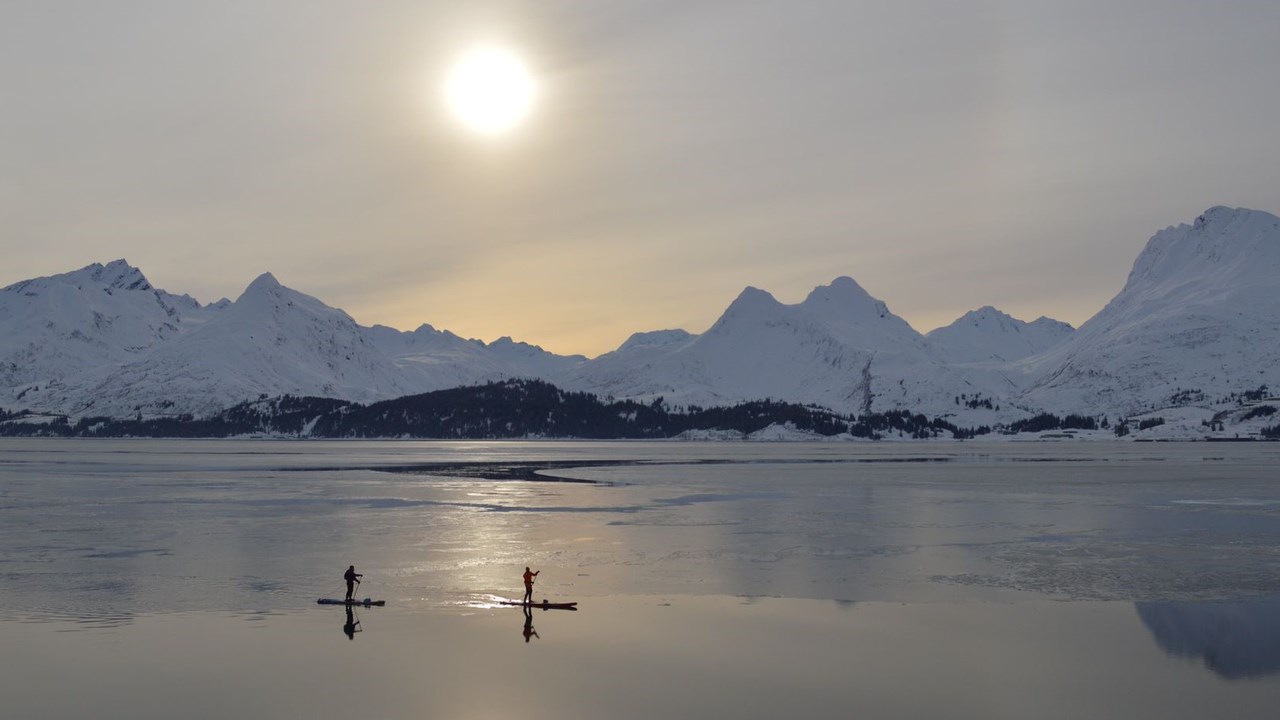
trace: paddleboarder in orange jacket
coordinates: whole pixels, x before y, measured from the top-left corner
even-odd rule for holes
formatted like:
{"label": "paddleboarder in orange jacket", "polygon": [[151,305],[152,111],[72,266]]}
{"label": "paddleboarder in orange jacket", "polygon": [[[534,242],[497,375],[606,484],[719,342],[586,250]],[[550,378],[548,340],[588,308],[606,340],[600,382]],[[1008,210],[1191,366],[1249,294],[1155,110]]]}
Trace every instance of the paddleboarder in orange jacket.
{"label": "paddleboarder in orange jacket", "polygon": [[525,603],[532,603],[533,586],[534,582],[534,577],[538,575],[541,571],[531,571],[529,567],[526,566],[523,576],[525,591],[523,601]]}

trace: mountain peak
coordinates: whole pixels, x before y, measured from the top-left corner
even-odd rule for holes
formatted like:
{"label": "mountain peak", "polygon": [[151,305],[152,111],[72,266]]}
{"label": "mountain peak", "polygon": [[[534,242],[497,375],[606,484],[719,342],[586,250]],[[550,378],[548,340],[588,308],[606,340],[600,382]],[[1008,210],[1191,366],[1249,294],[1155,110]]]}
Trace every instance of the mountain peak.
{"label": "mountain peak", "polygon": [[1043,315],[1028,323],[1030,326],[1035,327],[1042,328],[1049,332],[1065,335],[1072,333],[1075,328],[1071,324]]}
{"label": "mountain peak", "polygon": [[139,269],[130,265],[125,259],[116,259],[104,265],[94,265],[93,279],[110,289],[133,290],[152,290],[153,288]]}
{"label": "mountain peak", "polygon": [[1280,272],[1280,218],[1266,212],[1241,208],[1214,206],[1198,216],[1191,225],[1184,224],[1166,228],[1153,235],[1133,265],[1126,287],[1143,286],[1168,282],[1178,285],[1192,284],[1223,289],[1229,286],[1259,282],[1268,283]]}
{"label": "mountain peak", "polygon": [[816,287],[798,307],[824,322],[885,324],[897,326],[896,332],[905,330],[912,335],[916,334],[905,321],[893,314],[885,303],[871,295],[849,276],[840,276],[827,285]]}
{"label": "mountain peak", "polygon": [[251,313],[278,312],[290,308],[289,312],[305,312],[316,316],[337,317],[343,322],[355,322],[343,311],[329,306],[316,298],[283,285],[268,271],[256,277],[236,301],[235,306]]}
{"label": "mountain peak", "polygon": [[736,309],[740,311],[752,308],[769,308],[781,305],[771,293],[752,286],[746,286],[729,306],[727,313]]}
{"label": "mountain peak", "polygon": [[1023,321],[990,305],[985,305],[975,310],[969,311],[949,325],[929,332],[927,336],[931,338],[945,334],[953,329],[966,326],[996,331],[1021,333],[1030,328],[1042,333],[1054,336],[1069,335],[1074,329],[1071,325],[1042,315],[1031,323]]}
{"label": "mountain peak", "polygon": [[929,332],[926,336],[935,340],[940,340],[959,332],[964,332],[961,328],[974,328],[987,333],[1017,332],[1026,324],[990,305],[986,305],[977,309],[969,311],[954,321],[950,325],[938,328]]}
{"label": "mountain peak", "polygon": [[1245,208],[1233,208],[1226,206],[1218,205],[1210,208],[1195,219],[1194,226],[1198,227],[1202,227],[1207,225],[1231,221],[1238,218],[1246,218],[1254,212]]}
{"label": "mountain peak", "polygon": [[132,266],[124,259],[117,259],[106,264],[94,263],[76,271],[55,277],[67,280],[77,284],[88,282],[108,290],[152,290],[153,288],[139,269]]}
{"label": "mountain peak", "polygon": [[264,272],[252,281],[245,292],[252,290],[257,291],[268,291],[283,287],[271,272]]}
{"label": "mountain peak", "polygon": [[957,322],[971,320],[976,322],[981,321],[988,321],[994,319],[1001,320],[1014,318],[990,305],[986,305],[974,310],[970,311],[961,317]]}
{"label": "mountain peak", "polygon": [[930,331],[926,336],[935,349],[950,362],[966,362],[1015,361],[1044,351],[1058,344],[1073,332],[1072,326],[1044,317],[1028,324],[992,306],[988,305],[966,313],[949,325]]}
{"label": "mountain peak", "polygon": [[2,289],[9,291],[24,291],[30,288],[46,287],[50,285],[69,285],[79,287],[89,285],[110,292],[114,290],[133,290],[150,291],[154,289],[140,270],[130,265],[122,258],[106,263],[93,263],[77,270],[45,277],[21,281]]}
{"label": "mountain peak", "polygon": [[266,301],[270,298],[278,298],[292,291],[281,284],[271,272],[265,272],[254,279],[246,288],[236,302],[238,304],[243,304],[247,301],[262,302]]}
{"label": "mountain peak", "polygon": [[826,306],[847,307],[877,301],[849,276],[839,276],[829,284],[815,287],[800,305],[810,309],[816,309]]}

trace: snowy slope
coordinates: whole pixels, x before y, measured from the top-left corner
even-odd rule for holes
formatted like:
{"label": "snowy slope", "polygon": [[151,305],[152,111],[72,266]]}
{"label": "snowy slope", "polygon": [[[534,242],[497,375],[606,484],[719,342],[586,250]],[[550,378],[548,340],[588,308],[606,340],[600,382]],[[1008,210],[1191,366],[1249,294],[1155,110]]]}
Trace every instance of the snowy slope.
{"label": "snowy slope", "polygon": [[927,333],[926,338],[937,354],[949,363],[971,363],[1004,362],[1019,360],[1050,350],[1073,333],[1073,328],[1068,324],[1045,317],[1029,322],[1019,320],[990,306],[985,306],[969,312],[949,325]]}
{"label": "snowy slope", "polygon": [[1027,370],[1039,378],[1023,397],[1025,402],[1062,411],[1129,414],[1173,405],[1209,402],[1233,392],[1255,389],[1262,384],[1280,388],[1280,218],[1261,211],[1213,207],[1190,224],[1164,229],[1153,236],[1137,259],[1121,293],[1062,344],[1026,362]]}

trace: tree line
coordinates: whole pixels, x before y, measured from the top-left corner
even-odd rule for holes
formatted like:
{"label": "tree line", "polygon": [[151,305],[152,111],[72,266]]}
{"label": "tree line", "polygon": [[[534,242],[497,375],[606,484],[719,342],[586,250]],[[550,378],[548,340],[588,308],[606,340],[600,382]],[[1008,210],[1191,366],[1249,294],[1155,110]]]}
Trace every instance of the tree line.
{"label": "tree line", "polygon": [[[649,401],[617,400],[585,392],[567,391],[541,380],[515,379],[431,392],[372,403],[368,405],[330,398],[293,396],[259,397],[206,417],[187,415],[129,418],[40,416],[24,411],[0,411],[0,436],[219,438],[254,436],[334,438],[496,439],[545,438],[620,439],[672,439],[700,431],[731,432],[746,435],[777,425],[820,436],[850,436],[858,438],[969,439],[995,432],[1010,434],[1068,430],[1113,429],[1107,417],[1043,413],[1005,425],[962,427],[945,418],[898,410],[857,415],[837,413],[818,406],[763,400],[712,407],[670,405],[661,397]],[[1112,431],[1119,437],[1131,434],[1130,420],[1119,418]],[[1138,431],[1164,424],[1163,418],[1147,418],[1136,423]],[[1250,411],[1248,417],[1269,416],[1278,411],[1265,404]],[[960,403],[986,406],[988,399],[959,397]],[[1265,428],[1263,438],[1276,439],[1280,429]]]}
{"label": "tree line", "polygon": [[[902,410],[849,416],[820,407],[766,400],[711,407],[669,405],[662,397],[648,402],[603,398],[591,393],[563,390],[545,381],[520,379],[449,389],[372,403],[367,405],[328,398],[287,396],[245,402],[208,417],[115,418],[89,417],[72,421],[64,416],[35,422],[0,422],[0,435],[21,436],[219,438],[261,435],[268,436],[335,438],[508,439],[536,437],[599,439],[670,439],[695,431],[729,431],[746,435],[777,424],[820,436],[848,435],[876,440],[891,435],[916,438],[951,437],[964,439],[991,432],[990,427],[963,428],[944,420]],[[15,413],[10,420],[32,420]]]}

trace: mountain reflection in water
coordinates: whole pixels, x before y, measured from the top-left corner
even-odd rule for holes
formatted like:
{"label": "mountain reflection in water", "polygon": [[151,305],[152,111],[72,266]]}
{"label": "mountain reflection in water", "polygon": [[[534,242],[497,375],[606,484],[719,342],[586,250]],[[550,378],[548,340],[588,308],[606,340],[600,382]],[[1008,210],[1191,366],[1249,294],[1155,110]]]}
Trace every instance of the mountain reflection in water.
{"label": "mountain reflection in water", "polygon": [[1255,678],[1280,672],[1280,597],[1240,602],[1183,603],[1179,602],[1151,602],[1134,604],[1139,616],[1163,651],[1176,657],[1201,658],[1205,666],[1219,676],[1229,679]]}

